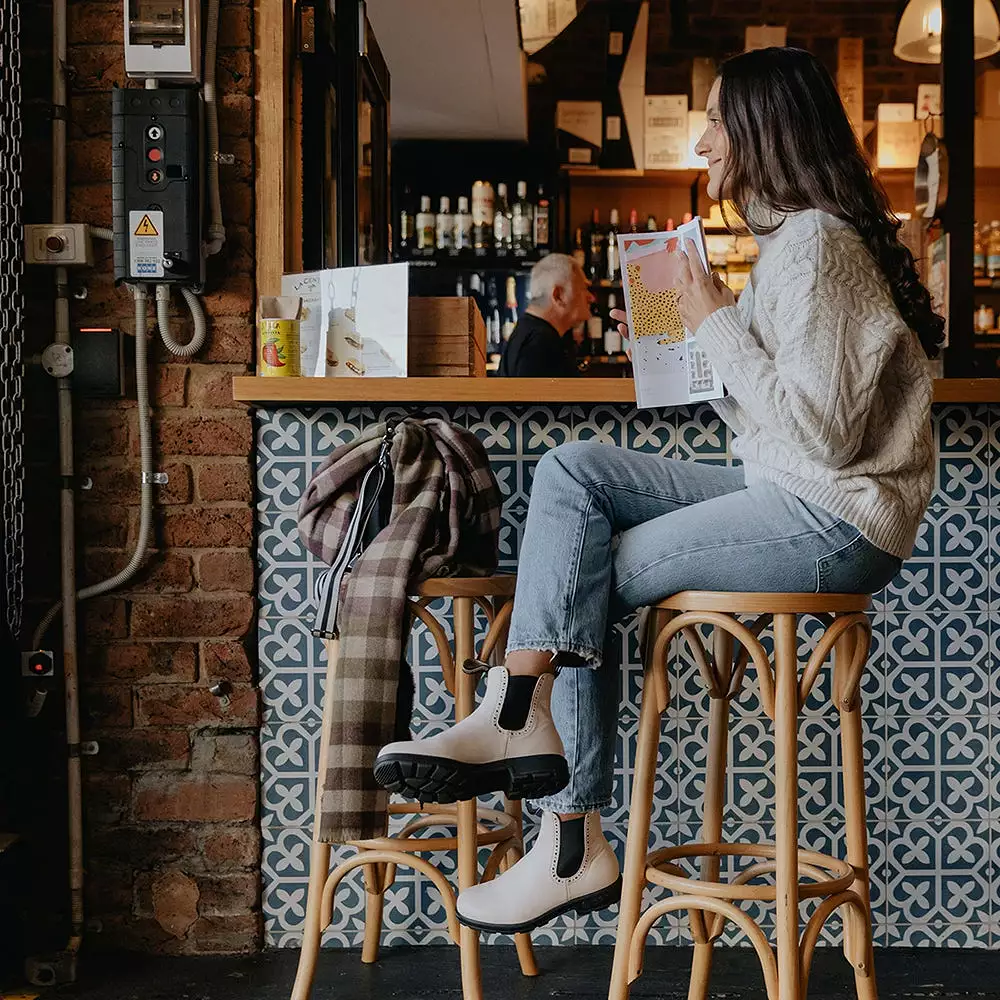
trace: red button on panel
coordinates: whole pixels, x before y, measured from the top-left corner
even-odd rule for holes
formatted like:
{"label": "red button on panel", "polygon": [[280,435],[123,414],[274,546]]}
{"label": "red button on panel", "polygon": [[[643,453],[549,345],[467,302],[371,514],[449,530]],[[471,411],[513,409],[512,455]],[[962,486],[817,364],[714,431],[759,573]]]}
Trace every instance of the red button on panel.
{"label": "red button on panel", "polygon": [[162,158],[162,150],[157,147],[153,147],[148,150],[147,155],[148,160],[152,162],[159,162]]}

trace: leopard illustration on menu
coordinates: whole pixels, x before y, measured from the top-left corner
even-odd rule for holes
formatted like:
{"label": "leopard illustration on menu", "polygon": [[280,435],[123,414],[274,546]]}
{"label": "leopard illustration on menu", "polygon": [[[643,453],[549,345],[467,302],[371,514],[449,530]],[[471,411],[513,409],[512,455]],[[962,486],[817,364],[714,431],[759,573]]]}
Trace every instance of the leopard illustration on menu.
{"label": "leopard illustration on menu", "polygon": [[665,232],[623,233],[618,235],[626,310],[632,337],[632,357],[637,405],[642,408],[680,405],[721,398],[725,392],[720,377],[681,320],[677,305],[678,278],[685,263],[679,252],[696,256],[707,270],[708,262],[702,219],[697,216],[677,229]]}

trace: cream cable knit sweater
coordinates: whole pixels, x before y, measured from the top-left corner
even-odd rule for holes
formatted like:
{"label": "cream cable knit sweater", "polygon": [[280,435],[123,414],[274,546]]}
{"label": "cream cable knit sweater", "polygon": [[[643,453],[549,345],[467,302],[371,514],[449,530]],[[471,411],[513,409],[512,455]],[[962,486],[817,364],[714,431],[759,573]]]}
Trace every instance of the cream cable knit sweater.
{"label": "cream cable knit sweater", "polygon": [[852,524],[874,545],[903,559],[909,558],[934,485],[933,445],[929,416],[932,388],[920,342],[899,315],[882,272],[851,225],[825,213],[811,210],[790,215],[773,235],[760,238],[761,256],[737,305],[717,310],[696,330],[696,340],[717,367],[730,395],[712,405],[735,433],[733,451],[744,463],[748,483],[766,480]]}

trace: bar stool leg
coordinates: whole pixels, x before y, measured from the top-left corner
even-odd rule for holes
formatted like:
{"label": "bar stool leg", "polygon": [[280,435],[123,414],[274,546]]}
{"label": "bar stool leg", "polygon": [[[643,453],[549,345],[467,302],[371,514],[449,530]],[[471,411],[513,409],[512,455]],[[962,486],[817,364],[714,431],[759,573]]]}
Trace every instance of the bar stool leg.
{"label": "bar stool leg", "polygon": [[[474,656],[474,605],[471,598],[457,597],[453,599],[456,675],[456,722],[462,721],[475,709],[475,677],[462,670],[463,663]],[[477,801],[473,799],[459,802],[457,806],[458,880],[460,892],[478,883],[477,834]],[[482,1000],[479,932],[462,925],[460,935],[460,947],[463,995],[464,1000]]]}
{"label": "bar stool leg", "polygon": [[297,971],[290,1000],[307,1000],[310,994],[322,938],[321,913],[323,889],[329,874],[331,845],[319,840],[321,810],[320,803],[320,793],[327,764],[329,746],[328,735],[332,709],[330,693],[339,655],[339,640],[333,639],[326,643],[327,659],[326,680],[316,788],[314,822],[310,853],[310,874],[307,892],[307,904],[303,939]]}
{"label": "bar stool leg", "polygon": [[371,864],[364,867],[364,877],[366,894],[365,934],[362,950],[362,962],[368,964],[374,963],[378,960],[383,917],[386,864]]}
{"label": "bar stool leg", "polygon": [[[522,974],[527,977],[536,977],[539,973],[533,950],[530,932],[514,935],[515,945]],[[504,810],[506,814],[515,818],[518,835],[523,843],[522,802],[518,800],[505,800]]]}
{"label": "bar stool leg", "polygon": [[[721,842],[727,765],[728,733],[730,702],[728,698],[712,696],[710,703],[708,745],[702,825],[702,840],[706,845]],[[699,931],[704,930],[704,941],[695,941],[688,1000],[706,1000],[712,964],[714,942],[721,934],[725,921],[718,915],[701,912]],[[716,676],[720,691],[728,693],[733,659],[733,641],[731,635],[720,627],[714,630],[714,663]],[[720,881],[720,857],[707,855],[701,860],[701,879],[705,881]]]}
{"label": "bar stool leg", "polygon": [[[847,861],[854,867],[857,877],[852,887],[863,901],[866,913],[865,925],[851,919],[851,914],[845,910],[844,917],[845,946],[853,935],[864,935],[864,968],[855,965],[855,985],[859,1000],[877,1000],[877,988],[873,963],[869,868],[861,709],[861,698],[857,695],[850,697],[843,692],[841,684],[852,661],[856,639],[849,630],[836,646],[836,678],[835,689],[840,715],[840,733],[845,802]],[[856,953],[860,940],[853,940],[849,953]]]}
{"label": "bar stool leg", "polygon": [[[629,953],[634,930],[638,922],[646,880],[646,861],[655,777],[659,746],[661,714],[656,693],[662,683],[654,676],[656,665],[651,662],[652,641],[647,641],[644,656],[645,669],[632,788],[622,890],[609,1000],[627,1000],[629,993]],[[659,616],[653,610],[647,632],[647,640],[654,639],[659,630]]]}
{"label": "bar stool leg", "polygon": [[776,933],[778,968],[778,1000],[801,1000],[799,949],[798,872],[798,772],[797,745],[798,709],[798,669],[796,631],[797,615],[785,613],[774,616],[776,702],[775,707],[776,827]]}

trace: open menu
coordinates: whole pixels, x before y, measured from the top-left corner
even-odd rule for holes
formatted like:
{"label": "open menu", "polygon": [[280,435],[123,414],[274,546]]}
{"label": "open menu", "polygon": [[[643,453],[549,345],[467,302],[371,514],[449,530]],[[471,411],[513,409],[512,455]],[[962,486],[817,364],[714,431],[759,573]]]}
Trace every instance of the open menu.
{"label": "open menu", "polygon": [[644,408],[680,405],[721,398],[725,391],[720,377],[681,320],[677,306],[677,289],[682,268],[688,266],[678,252],[695,255],[708,271],[708,262],[703,225],[699,216],[675,230],[655,233],[620,233],[618,237],[625,303],[632,340],[632,356],[637,406]]}

